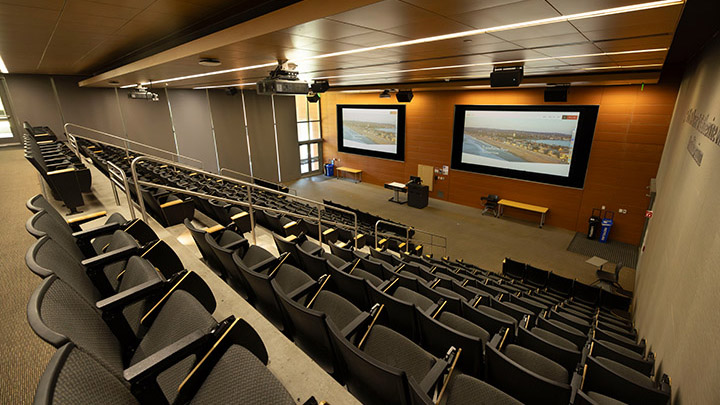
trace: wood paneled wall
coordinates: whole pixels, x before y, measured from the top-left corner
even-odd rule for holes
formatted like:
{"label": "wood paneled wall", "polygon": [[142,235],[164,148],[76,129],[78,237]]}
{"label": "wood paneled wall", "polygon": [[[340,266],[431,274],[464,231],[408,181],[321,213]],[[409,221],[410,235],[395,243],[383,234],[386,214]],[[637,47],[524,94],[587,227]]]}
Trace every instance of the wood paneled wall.
{"label": "wood paneled wall", "polygon": [[[546,224],[584,232],[592,208],[604,206],[616,213],[611,239],[639,245],[644,223],[644,212],[648,205],[647,186],[656,174],[679,87],[675,84],[657,85],[633,86],[576,87],[570,89],[567,103],[546,103],[551,104],[587,104],[600,106],[584,189],[575,189],[453,170],[442,180],[436,180],[431,197],[479,208],[482,195],[497,193],[500,197],[550,207]],[[339,165],[363,169],[363,181],[381,185],[390,181],[406,181],[410,175],[416,175],[418,163],[439,167],[450,165],[454,110],[455,104],[497,104],[534,105],[543,104],[543,89],[505,89],[497,90],[416,92],[413,101],[407,104],[406,135],[406,161],[400,162],[337,152],[336,104],[396,104],[394,99],[379,99],[377,93],[354,93],[332,92],[324,94],[321,102],[324,159],[339,158]],[[535,217],[518,211],[509,214],[535,221]],[[619,208],[627,209],[628,214],[616,214]]]}

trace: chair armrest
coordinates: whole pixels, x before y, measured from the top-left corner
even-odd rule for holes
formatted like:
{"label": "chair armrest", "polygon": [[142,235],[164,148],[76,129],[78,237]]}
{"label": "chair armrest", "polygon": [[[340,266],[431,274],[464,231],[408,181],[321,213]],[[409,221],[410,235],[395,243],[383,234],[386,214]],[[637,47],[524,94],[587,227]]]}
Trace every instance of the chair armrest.
{"label": "chair armrest", "polygon": [[76,171],[74,167],[70,167],[72,168],[68,168],[50,171],[47,172],[47,175],[55,175],[64,173]]}
{"label": "chair armrest", "polygon": [[161,290],[164,284],[160,279],[154,279],[146,282],[109,297],[101,300],[96,303],[96,307],[103,312],[116,310],[124,307]]}
{"label": "chair armrest", "polygon": [[80,231],[72,233],[73,237],[79,240],[88,240],[94,238],[98,236],[110,234],[119,229],[120,229],[120,224],[116,223],[110,223],[94,228]]}
{"label": "chair armrest", "polygon": [[83,260],[81,263],[84,267],[89,268],[99,267],[128,258],[138,253],[139,248],[135,246],[125,246],[125,247],[101,254],[91,258]]}
{"label": "chair armrest", "polygon": [[107,211],[100,211],[81,216],[66,220],[69,225],[80,225],[98,218],[103,217],[107,215]]}
{"label": "chair armrest", "polygon": [[143,360],[124,370],[123,375],[126,381],[134,385],[145,379],[157,375],[179,361],[194,353],[209,340],[210,335],[205,333],[201,330],[197,330],[170,345],[149,356]]}
{"label": "chair armrest", "polygon": [[221,248],[230,252],[242,248],[246,248],[243,250],[246,250],[249,245],[249,241],[246,239],[241,239],[223,246],[221,246]]}
{"label": "chair armrest", "polygon": [[368,312],[364,312],[360,314],[344,327],[341,332],[343,336],[347,339],[363,324],[368,320],[372,318]]}
{"label": "chair armrest", "polygon": [[448,363],[441,359],[440,358],[422,380],[419,384],[421,389],[423,393],[428,393],[432,387],[436,384],[446,369],[448,365]]}
{"label": "chair armrest", "polygon": [[298,297],[305,293],[317,285],[317,282],[313,280],[314,281],[309,281],[294,290],[289,293],[288,292],[288,297],[293,300],[296,301]]}
{"label": "chair armrest", "polygon": [[211,234],[212,233],[225,229],[225,226],[221,225],[216,225],[212,227],[210,227],[205,229],[206,232]]}
{"label": "chair armrest", "polygon": [[231,220],[236,220],[245,216],[250,215],[246,212],[245,211],[238,213],[231,216]]}
{"label": "chair armrest", "polygon": [[175,205],[180,204],[184,202],[184,200],[180,199],[176,199],[178,200],[174,200],[161,204],[160,203],[160,208],[165,208],[170,207]]}

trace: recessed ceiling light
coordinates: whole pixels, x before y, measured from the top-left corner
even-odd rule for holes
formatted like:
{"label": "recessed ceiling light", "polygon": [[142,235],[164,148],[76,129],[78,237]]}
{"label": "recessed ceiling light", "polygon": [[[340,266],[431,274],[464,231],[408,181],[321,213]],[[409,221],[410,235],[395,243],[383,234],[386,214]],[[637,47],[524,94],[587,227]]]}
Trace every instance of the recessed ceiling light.
{"label": "recessed ceiling light", "polygon": [[[330,53],[291,60],[293,63],[366,52],[383,49],[413,45],[490,33],[570,21],[619,14],[665,7],[683,4],[685,0],[663,0],[599,10],[560,16],[492,27],[459,32],[405,41]],[[155,83],[171,82],[240,71],[277,66],[277,61],[267,63],[198,74],[177,77],[155,81]],[[141,83],[146,86],[151,83]]]}
{"label": "recessed ceiling light", "polygon": [[198,62],[200,65],[208,67],[216,67],[221,65],[221,63],[219,59],[215,58],[201,58]]}
{"label": "recessed ceiling light", "polygon": [[10,73],[9,72],[1,56],[0,59],[0,73],[6,74]]}

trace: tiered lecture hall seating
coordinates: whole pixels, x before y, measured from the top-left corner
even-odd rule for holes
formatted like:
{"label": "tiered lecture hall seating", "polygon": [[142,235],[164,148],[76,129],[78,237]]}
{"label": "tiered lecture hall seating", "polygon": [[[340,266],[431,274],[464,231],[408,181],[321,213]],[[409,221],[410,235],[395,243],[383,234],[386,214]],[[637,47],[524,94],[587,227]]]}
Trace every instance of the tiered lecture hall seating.
{"label": "tiered lecture hall seating", "polygon": [[[141,220],[127,221],[119,214],[112,214],[104,224],[95,228],[81,229],[79,222],[68,222],[39,194],[27,202],[27,206],[34,214],[27,224],[29,232],[38,239],[27,252],[27,262],[31,270],[43,279],[28,303],[28,322],[37,335],[58,349],[48,365],[37,387],[34,404],[246,404],[265,403],[290,405],[297,403],[266,366],[268,358],[264,343],[248,323],[233,316],[218,320],[212,316],[216,303],[211,290],[197,274],[184,268],[175,254]],[[312,397],[307,403],[318,403]],[[102,217],[96,215],[86,221]]]}
{"label": "tiered lecture hall seating", "polygon": [[62,200],[64,205],[69,209],[71,214],[78,213],[77,208],[84,205],[82,193],[90,192],[91,186],[91,176],[90,171],[76,155],[62,142],[58,140],[50,128],[46,127],[33,127],[25,121],[24,126],[26,132],[23,136],[23,140],[26,159],[36,168],[49,187],[53,196],[57,200]]}
{"label": "tiered lecture hall seating", "polygon": [[[208,200],[195,200],[196,206],[222,224],[202,230],[185,221],[206,263],[244,298],[362,402],[368,404],[534,404],[669,404],[670,395],[669,377],[654,375],[654,356],[638,336],[628,316],[629,299],[508,258],[500,275],[462,261],[417,254],[417,248],[395,245],[395,252],[388,249],[393,242],[385,239],[377,249],[354,249],[352,233],[344,238],[328,228],[322,249],[309,231],[314,227],[260,211],[256,217],[258,224],[272,230],[280,257],[244,239],[250,223],[244,210]],[[162,262],[173,262],[171,251],[163,250],[150,265],[139,259],[126,260],[120,282],[103,283],[100,274],[116,278],[117,268],[102,259],[83,259],[73,247],[77,270],[55,269],[34,297],[30,308],[39,308],[29,319],[40,335],[59,346],[70,341],[110,371],[122,369],[136,398],[144,392],[131,378],[146,374],[135,369],[174,345],[166,339],[156,343],[157,329],[176,338],[186,332],[214,343],[215,329],[232,321],[217,322],[207,317],[213,302],[197,279],[168,293],[178,278],[193,277],[174,266],[158,266]],[[115,310],[114,315],[103,315],[110,330],[133,330],[100,351],[82,339],[72,340],[76,331],[63,329],[54,311],[43,312],[43,299],[64,283],[73,286],[85,303],[102,298],[94,311]],[[142,163],[143,178],[241,200],[246,192],[235,186],[205,178],[201,175]],[[169,322],[156,323],[172,315],[164,306],[175,305],[174,294],[188,290],[184,305],[206,315],[203,320],[174,332]],[[90,245],[108,251],[102,255],[115,255],[115,249],[149,250],[146,238],[122,236],[122,229],[131,234],[134,229],[125,221],[111,236]],[[148,283],[158,286],[153,299],[164,297],[158,308],[139,318],[153,301],[143,295],[133,307],[119,312],[115,303]],[[225,355],[196,381],[190,394],[181,389],[177,396],[192,398],[214,383],[213,376],[224,371]],[[172,394],[163,390],[188,374],[187,363],[176,362],[153,389],[172,399]],[[256,192],[254,202],[297,212],[312,212],[312,208]],[[77,280],[64,274],[83,274],[94,274],[80,288]],[[158,281],[137,269],[159,267]],[[75,349],[63,347],[58,356],[69,359]],[[112,157],[106,146],[97,159]],[[128,165],[123,152],[116,163]]]}
{"label": "tiered lecture hall seating", "polygon": [[[227,224],[233,221],[241,230],[247,230],[250,225],[250,218],[244,215],[247,209],[239,207],[233,207],[217,200],[177,195],[162,190],[143,187],[142,192],[146,207],[152,216],[165,226],[181,223],[185,218],[192,219],[193,206],[220,224]],[[203,175],[197,171],[185,170],[153,162],[141,161],[138,169],[141,180],[240,201],[247,202],[248,196],[245,187],[237,184],[225,183]],[[332,228],[322,225],[323,239],[327,238],[343,247],[353,245],[357,239],[359,249],[373,241],[375,222],[383,218],[326,201],[327,204],[354,211],[358,217],[358,231],[356,236],[353,228],[354,222],[351,215],[333,210],[324,210],[322,219],[341,223],[339,227]],[[305,219],[299,220],[279,215],[268,210],[255,210],[255,222],[283,236],[297,235],[301,232],[317,239],[319,231],[317,221]],[[78,140],[82,152],[92,160],[98,169],[107,175],[107,162],[113,162],[129,176],[131,160],[138,155],[127,156],[125,151],[119,148],[95,143],[85,140]],[[272,193],[259,190],[252,190],[253,203],[264,207],[287,211],[312,217],[317,217],[317,207],[313,206]],[[385,237],[389,242],[389,248],[399,252],[410,247],[404,246],[405,234],[405,227],[383,224],[378,228],[381,233],[390,235]],[[259,180],[261,185],[287,192],[287,188]],[[130,188],[133,198],[137,199],[135,187],[130,177]],[[413,249],[414,254],[420,254],[422,249]]]}

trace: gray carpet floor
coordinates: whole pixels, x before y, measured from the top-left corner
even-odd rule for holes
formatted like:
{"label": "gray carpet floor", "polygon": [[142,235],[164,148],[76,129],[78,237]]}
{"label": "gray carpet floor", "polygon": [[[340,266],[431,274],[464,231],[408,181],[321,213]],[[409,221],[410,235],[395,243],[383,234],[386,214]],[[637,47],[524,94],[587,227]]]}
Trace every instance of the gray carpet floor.
{"label": "gray carpet floor", "polygon": [[27,199],[41,191],[38,175],[34,168],[24,159],[22,150],[18,147],[0,148],[0,212],[2,212],[2,231],[0,235],[0,311],[3,334],[0,340],[0,404],[31,404],[37,383],[48,361],[55,351],[53,347],[38,338],[29,327],[26,318],[26,309],[29,297],[42,280],[27,269],[24,259],[27,250],[35,240],[26,231],[24,225],[31,214],[24,205]]}
{"label": "gray carpet floor", "polygon": [[596,240],[588,239],[584,233],[576,233],[576,234],[566,250],[587,256],[596,256],[607,260],[612,263],[621,263],[625,266],[635,268],[637,264],[639,252],[638,247],[630,244],[614,241],[611,239],[606,243],[602,243]]}

